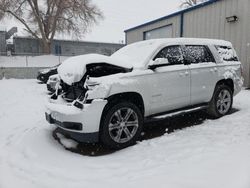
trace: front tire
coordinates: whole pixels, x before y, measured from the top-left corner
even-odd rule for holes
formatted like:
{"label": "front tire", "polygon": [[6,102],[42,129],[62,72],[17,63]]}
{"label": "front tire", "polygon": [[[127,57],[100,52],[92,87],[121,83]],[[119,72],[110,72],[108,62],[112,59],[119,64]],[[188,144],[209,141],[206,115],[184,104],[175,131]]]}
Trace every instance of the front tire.
{"label": "front tire", "polygon": [[219,85],[217,86],[216,86],[214,94],[212,100],[211,100],[209,105],[208,114],[212,116],[214,118],[219,118],[229,113],[232,108],[233,100],[233,92],[230,87],[229,87],[226,85]]}
{"label": "front tire", "polygon": [[143,117],[141,112],[138,107],[134,104],[129,102],[120,102],[120,103],[113,105],[107,107],[109,108],[106,108],[106,112],[104,112],[101,125],[100,139],[105,146],[111,149],[121,149],[129,146],[135,144],[135,143],[138,139],[140,136],[142,130],[143,122]]}

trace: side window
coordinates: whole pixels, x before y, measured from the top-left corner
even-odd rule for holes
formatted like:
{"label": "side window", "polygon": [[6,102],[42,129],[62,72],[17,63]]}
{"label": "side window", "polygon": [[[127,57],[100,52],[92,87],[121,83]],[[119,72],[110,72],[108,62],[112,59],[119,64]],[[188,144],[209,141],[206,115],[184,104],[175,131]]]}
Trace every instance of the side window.
{"label": "side window", "polygon": [[215,46],[217,50],[222,61],[228,62],[229,61],[239,61],[237,56],[235,50],[230,47],[224,46]]}
{"label": "side window", "polygon": [[184,48],[184,55],[185,61],[189,64],[194,64],[208,62],[215,62],[215,60],[212,54],[208,48],[207,46],[199,45],[186,45]]}
{"label": "side window", "polygon": [[167,47],[166,47],[159,52],[154,59],[154,60],[158,58],[164,58],[168,59],[170,65],[171,63],[171,65],[178,64],[183,64],[183,57],[182,53],[181,48],[180,46],[169,46]]}

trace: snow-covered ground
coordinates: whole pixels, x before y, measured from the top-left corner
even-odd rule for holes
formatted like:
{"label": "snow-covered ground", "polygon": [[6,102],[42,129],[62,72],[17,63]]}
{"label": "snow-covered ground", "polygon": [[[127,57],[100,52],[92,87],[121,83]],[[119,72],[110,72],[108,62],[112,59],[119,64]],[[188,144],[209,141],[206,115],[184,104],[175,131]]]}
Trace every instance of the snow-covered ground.
{"label": "snow-covered ground", "polygon": [[51,67],[57,65],[69,57],[64,56],[60,56],[48,55],[43,55],[39,56],[0,56],[0,67]]}
{"label": "snow-covered ground", "polygon": [[[44,105],[46,101],[46,90],[45,85],[38,85],[35,80],[0,80],[0,86],[1,90],[0,95],[0,188],[14,188],[18,187],[33,188],[47,188],[118,187],[125,187],[190,188],[250,188],[250,91],[243,91],[235,98],[234,113],[218,120],[206,120],[201,124],[175,131],[169,134],[143,141],[134,146],[116,152],[94,157],[74,153],[64,149],[52,136],[54,128],[45,121],[44,112]],[[64,139],[59,133],[58,136],[67,147],[74,147],[77,143]]]}

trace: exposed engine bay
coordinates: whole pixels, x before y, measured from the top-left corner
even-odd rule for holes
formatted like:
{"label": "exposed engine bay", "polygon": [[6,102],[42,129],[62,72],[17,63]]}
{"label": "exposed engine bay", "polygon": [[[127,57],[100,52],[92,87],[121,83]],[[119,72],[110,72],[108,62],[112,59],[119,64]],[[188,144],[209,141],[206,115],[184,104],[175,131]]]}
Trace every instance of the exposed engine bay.
{"label": "exposed engine bay", "polygon": [[[93,86],[97,84],[95,83],[88,82],[89,78],[95,78],[102,77],[110,75],[114,75],[114,74],[131,72],[133,68],[126,68],[106,63],[92,63],[86,65],[86,72],[83,76],[79,82],[76,82],[71,85],[69,85],[66,83],[61,79],[60,78],[60,82],[57,87],[55,92],[51,95],[51,99],[55,100],[57,99],[59,95],[66,101],[68,102],[72,102],[76,100],[84,103],[87,98],[86,94],[89,89]],[[77,104],[75,106],[80,108]]]}

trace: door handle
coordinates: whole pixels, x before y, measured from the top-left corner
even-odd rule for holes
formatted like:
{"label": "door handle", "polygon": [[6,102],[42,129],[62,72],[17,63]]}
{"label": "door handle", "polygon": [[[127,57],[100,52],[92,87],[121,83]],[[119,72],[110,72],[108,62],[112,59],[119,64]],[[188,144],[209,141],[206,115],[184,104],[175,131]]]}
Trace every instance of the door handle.
{"label": "door handle", "polygon": [[185,73],[185,76],[188,76],[189,74],[189,72],[187,70]]}

